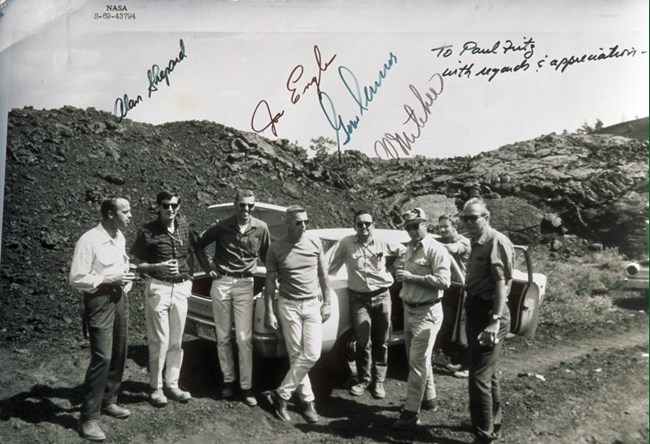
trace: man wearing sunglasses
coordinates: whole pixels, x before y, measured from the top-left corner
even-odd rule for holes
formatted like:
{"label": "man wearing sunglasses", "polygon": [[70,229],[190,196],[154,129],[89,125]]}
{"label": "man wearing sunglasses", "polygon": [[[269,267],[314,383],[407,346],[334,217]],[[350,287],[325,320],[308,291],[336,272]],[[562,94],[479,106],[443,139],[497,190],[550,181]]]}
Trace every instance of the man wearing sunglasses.
{"label": "man wearing sunglasses", "polygon": [[156,198],[158,217],[141,228],[130,251],[140,263],[137,270],[148,274],[144,293],[146,322],[149,354],[149,364],[151,392],[149,400],[154,407],[164,407],[168,402],[168,397],[184,404],[191,399],[190,393],[179,388],[179,376],[183,358],[182,342],[187,312],[187,300],[191,294],[193,269],[192,254],[195,238],[187,220],[179,215],[181,198],[179,194],[166,191],[161,191]]}
{"label": "man wearing sunglasses", "polygon": [[367,388],[371,386],[371,394],[379,400],[385,397],[384,381],[386,377],[391,320],[391,302],[389,289],[393,283],[393,277],[386,267],[386,259],[390,256],[397,258],[404,252],[405,247],[398,243],[391,243],[373,236],[374,227],[373,216],[367,211],[361,210],[356,212],[353,218],[356,234],[344,237],[339,243],[331,259],[329,270],[330,274],[335,274],[344,263],[347,270],[350,311],[354,332],[357,339],[356,350],[357,382],[350,388],[350,395],[361,396]]}
{"label": "man wearing sunglasses", "polygon": [[469,259],[465,284],[467,293],[466,309],[467,319],[466,327],[469,344],[469,378],[468,383],[470,415],[476,443],[488,443],[499,438],[501,434],[502,415],[497,363],[502,344],[510,326],[510,314],[506,303],[512,280],[514,247],[508,237],[490,227],[489,220],[490,214],[483,200],[475,197],[465,203],[461,217],[472,240],[472,247]]}
{"label": "man wearing sunglasses", "polygon": [[[285,223],[287,230],[286,236],[274,242],[269,249],[266,261],[267,273],[265,285],[265,324],[274,330],[278,328],[278,321],[281,326],[290,362],[290,368],[280,385],[271,395],[276,416],[283,421],[291,421],[286,405],[295,391],[304,407],[303,415],[307,422],[316,423],[319,419],[314,403],[315,398],[308,374],[321,355],[323,327],[322,323],[328,320],[331,314],[329,285],[327,274],[327,266],[320,239],[306,234],[308,219],[306,210],[302,206],[294,205],[286,209]],[[279,297],[277,301],[277,314],[274,306],[276,278],[279,282]]]}
{"label": "man wearing sunglasses", "polygon": [[397,263],[396,280],[404,284],[400,292],[404,307],[404,328],[405,342],[409,364],[409,371],[406,400],[400,417],[392,426],[397,429],[411,429],[419,423],[418,416],[420,409],[435,410],[436,406],[435,401],[436,395],[431,360],[433,347],[443,319],[442,303],[443,291],[450,286],[450,274],[451,258],[446,249],[427,232],[426,215],[420,207],[403,213],[404,227],[411,239],[404,255]]}
{"label": "man wearing sunglasses", "polygon": [[[232,330],[233,322],[238,352],[240,394],[245,404],[254,407],[257,403],[252,387],[252,371],[253,359],[252,342],[254,297],[253,284],[253,277],[257,267],[258,257],[264,261],[271,241],[267,223],[252,216],[252,212],[255,206],[255,196],[252,190],[238,190],[234,199],[235,214],[228,218],[213,224],[198,237],[196,245],[197,258],[205,272],[213,278],[210,294],[211,295],[220,367],[223,375],[222,398],[229,398],[233,396],[236,376],[232,338]],[[205,256],[204,248],[213,243],[215,244],[213,263],[211,268]]]}

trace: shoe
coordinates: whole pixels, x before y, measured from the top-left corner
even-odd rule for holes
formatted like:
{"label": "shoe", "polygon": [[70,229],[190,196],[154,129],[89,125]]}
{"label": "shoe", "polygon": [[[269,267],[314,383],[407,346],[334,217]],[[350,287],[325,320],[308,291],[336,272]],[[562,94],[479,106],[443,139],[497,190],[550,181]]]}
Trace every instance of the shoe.
{"label": "shoe", "polygon": [[115,418],[124,419],[130,416],[131,412],[127,409],[114,403],[109,403],[111,404],[106,404],[102,407],[101,412],[103,414]]}
{"label": "shoe", "polygon": [[454,377],[459,378],[468,378],[469,374],[469,371],[467,369],[463,370],[455,371],[453,374]]}
{"label": "shoe", "polygon": [[435,398],[434,399],[424,400],[421,404],[421,408],[422,410],[433,411],[433,412],[437,411],[437,404]]}
{"label": "shoe", "polygon": [[287,408],[288,401],[280,397],[276,392],[272,392],[271,396],[273,400],[274,412],[277,417],[283,421],[290,422],[291,418],[288,413]]}
{"label": "shoe", "polygon": [[168,387],[166,389],[168,397],[173,400],[182,403],[186,403],[193,398],[190,393],[181,389],[178,387]]}
{"label": "shoe", "polygon": [[448,371],[453,372],[459,371],[463,370],[463,366],[460,364],[447,364],[445,367]]}
{"label": "shoe", "polygon": [[369,386],[369,382],[367,381],[363,381],[358,383],[350,388],[349,393],[354,396],[359,396],[363,394],[368,386]]}
{"label": "shoe", "polygon": [[221,390],[221,397],[225,399],[226,398],[230,398],[235,395],[234,394],[234,390],[233,385],[232,383],[224,383],[224,384]]}
{"label": "shoe", "polygon": [[83,421],[79,420],[78,427],[78,432],[81,437],[93,441],[102,441],[106,439],[106,436],[99,426],[98,421],[94,420]]}
{"label": "shoe", "polygon": [[257,405],[257,401],[253,391],[251,390],[253,389],[244,389],[241,394],[243,399],[243,402],[248,406],[252,407]]}
{"label": "shoe", "polygon": [[419,419],[416,413],[405,410],[401,412],[400,418],[391,426],[395,429],[402,430],[408,430],[413,428],[419,423]]}
{"label": "shoe", "polygon": [[383,382],[376,381],[373,386],[371,392],[373,397],[377,399],[381,399],[385,398],[386,394]]}
{"label": "shoe", "polygon": [[319,421],[319,417],[315,409],[315,406],[313,401],[309,402],[305,402],[305,409],[303,413],[304,417],[308,423],[316,423]]}
{"label": "shoe", "polygon": [[162,389],[155,389],[157,390],[153,390],[149,397],[149,400],[152,405],[156,407],[163,407],[167,405],[168,401],[168,400],[164,393]]}

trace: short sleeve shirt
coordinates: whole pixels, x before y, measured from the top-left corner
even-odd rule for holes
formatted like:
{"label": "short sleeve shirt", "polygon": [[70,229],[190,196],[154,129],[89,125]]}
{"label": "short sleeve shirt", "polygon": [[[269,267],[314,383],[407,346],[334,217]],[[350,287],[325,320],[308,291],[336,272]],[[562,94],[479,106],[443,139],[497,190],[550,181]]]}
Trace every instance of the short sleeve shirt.
{"label": "short sleeve shirt", "polygon": [[473,242],[468,264],[466,283],[468,295],[484,300],[493,300],[497,281],[504,280],[508,286],[512,278],[514,267],[514,248],[507,236],[490,227],[479,239]]}

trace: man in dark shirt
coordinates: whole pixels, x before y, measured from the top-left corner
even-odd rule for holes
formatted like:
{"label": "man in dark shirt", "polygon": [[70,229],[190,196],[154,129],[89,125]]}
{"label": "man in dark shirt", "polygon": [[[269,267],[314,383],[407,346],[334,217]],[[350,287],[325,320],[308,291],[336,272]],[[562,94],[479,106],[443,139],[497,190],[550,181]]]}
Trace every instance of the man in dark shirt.
{"label": "man in dark shirt", "polygon": [[510,313],[506,303],[512,280],[514,247],[507,237],[489,226],[489,212],[483,200],[474,197],[465,203],[461,219],[465,224],[472,239],[472,245],[465,282],[467,293],[466,310],[470,360],[468,387],[471,420],[476,443],[488,443],[500,437],[502,420],[500,386],[498,378],[497,363],[502,344],[510,326]]}
{"label": "man in dark shirt", "polygon": [[[157,196],[158,218],[144,225],[138,234],[130,252],[141,262],[137,270],[148,274],[145,290],[146,320],[149,354],[150,383],[151,387],[150,401],[154,406],[161,407],[168,403],[167,396],[176,401],[185,403],[191,399],[190,393],[179,388],[178,383],[183,356],[182,341],[187,312],[187,300],[191,294],[192,282],[192,250],[194,242],[194,236],[187,221],[179,215],[181,197],[177,194],[162,190]],[[163,367],[165,370],[163,391]]]}
{"label": "man in dark shirt", "polygon": [[[241,190],[236,193],[234,203],[236,214],[212,225],[198,237],[196,245],[197,256],[205,272],[213,278],[211,294],[217,341],[219,361],[224,380],[221,397],[227,398],[234,395],[233,385],[236,377],[232,343],[232,326],[234,322],[239,361],[239,370],[241,394],[245,403],[251,407],[257,404],[252,388],[252,346],[253,302],[253,276],[256,270],[258,258],[265,259],[270,242],[270,234],[266,223],[252,216],[255,203],[255,194],[250,190]],[[208,265],[204,250],[211,243],[215,244],[214,261],[212,269]]]}

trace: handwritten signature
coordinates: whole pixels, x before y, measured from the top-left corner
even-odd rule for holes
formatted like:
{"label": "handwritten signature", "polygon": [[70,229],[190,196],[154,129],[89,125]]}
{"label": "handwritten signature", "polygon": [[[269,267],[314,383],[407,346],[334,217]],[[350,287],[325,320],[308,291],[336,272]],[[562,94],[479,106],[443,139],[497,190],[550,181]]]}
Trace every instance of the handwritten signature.
{"label": "handwritten signature", "polygon": [[[357,78],[350,69],[345,66],[339,66],[338,70],[339,76],[345,87],[356,104],[358,108],[358,113],[351,118],[344,119],[341,115],[337,113],[335,105],[330,95],[323,91],[320,92],[319,99],[321,109],[330,126],[336,133],[337,148],[340,155],[341,146],[349,143],[354,132],[360,125],[362,116],[379,91],[385,78],[390,70],[398,61],[397,57],[391,52],[387,61],[378,73],[378,78],[369,86],[364,86],[362,91]],[[341,143],[341,131],[344,135],[344,139]]]}
{"label": "handwritten signature", "polygon": [[[300,82],[304,82],[303,77],[306,68],[300,64],[295,66],[291,71],[288,77],[285,85],[287,90],[291,93],[290,98],[291,105],[296,105],[312,86],[316,87],[317,96],[321,95],[321,76],[328,68],[336,57],[336,53],[324,63],[319,46],[315,45],[313,51],[316,65],[318,69],[317,73],[301,86]],[[277,137],[277,130],[276,125],[285,112],[284,109],[277,113],[271,112],[271,106],[266,99],[262,99],[257,104],[251,117],[251,127],[253,131],[260,133],[271,127],[272,133]]]}
{"label": "handwritten signature", "polygon": [[411,91],[418,101],[422,114],[418,115],[410,105],[406,104],[403,107],[407,115],[407,119],[403,122],[403,126],[412,123],[416,126],[415,131],[409,134],[405,131],[392,133],[386,133],[382,139],[375,141],[374,150],[377,156],[381,158],[383,154],[391,158],[395,159],[399,158],[399,148],[404,155],[409,155],[413,145],[421,135],[432,113],[432,106],[437,99],[444,90],[444,85],[443,76],[436,72],[428,81],[430,85],[427,92],[423,96],[415,86],[409,85]]}
{"label": "handwritten signature", "polygon": [[[148,70],[147,77],[149,82],[148,91],[148,97],[151,97],[152,92],[158,91],[158,84],[164,81],[170,87],[169,76],[178,64],[187,57],[184,41],[180,38],[180,49],[179,54],[175,59],[170,59],[166,67],[162,71],[158,64],[152,65],[152,68]],[[121,97],[116,99],[114,105],[114,115],[118,117],[118,122],[127,116],[129,111],[135,107],[144,100],[141,95],[137,95],[135,100],[129,98],[126,93]]]}

